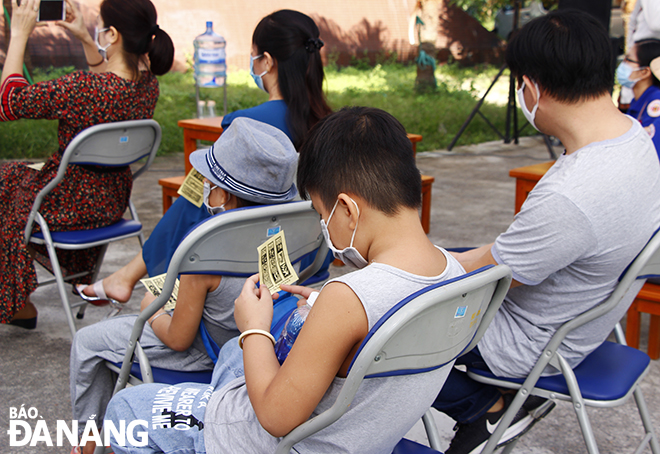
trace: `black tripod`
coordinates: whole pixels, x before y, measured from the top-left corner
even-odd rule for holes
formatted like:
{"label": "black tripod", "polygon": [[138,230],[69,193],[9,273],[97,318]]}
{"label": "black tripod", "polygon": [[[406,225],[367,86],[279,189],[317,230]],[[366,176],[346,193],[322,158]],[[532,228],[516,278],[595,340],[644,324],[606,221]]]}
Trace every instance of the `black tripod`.
{"label": "black tripod", "polygon": [[[506,63],[504,63],[488,88],[468,117],[450,144],[447,149],[451,151],[460,137],[468,126],[474,117],[478,114],[504,142],[508,144],[513,140],[514,144],[519,144],[519,133],[528,125],[526,124],[520,129],[518,129],[518,124],[516,100],[516,80],[511,73],[509,76],[509,88],[505,126],[505,132],[503,135],[497,128],[480,110],[487,96],[507,67]],[[519,28],[520,4],[520,0],[514,0],[514,12],[513,29],[512,33]],[[546,146],[552,159],[557,158],[553,148],[549,136],[543,135]]]}

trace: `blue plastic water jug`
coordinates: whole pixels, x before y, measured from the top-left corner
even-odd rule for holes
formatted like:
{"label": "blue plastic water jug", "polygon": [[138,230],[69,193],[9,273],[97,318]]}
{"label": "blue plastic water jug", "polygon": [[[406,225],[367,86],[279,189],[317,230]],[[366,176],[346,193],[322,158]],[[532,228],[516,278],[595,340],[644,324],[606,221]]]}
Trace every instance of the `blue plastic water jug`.
{"label": "blue plastic water jug", "polygon": [[220,87],[224,86],[226,77],[226,42],[224,38],[213,31],[213,23],[209,20],[206,24],[206,32],[196,37],[194,41],[194,69],[196,84],[200,87]]}

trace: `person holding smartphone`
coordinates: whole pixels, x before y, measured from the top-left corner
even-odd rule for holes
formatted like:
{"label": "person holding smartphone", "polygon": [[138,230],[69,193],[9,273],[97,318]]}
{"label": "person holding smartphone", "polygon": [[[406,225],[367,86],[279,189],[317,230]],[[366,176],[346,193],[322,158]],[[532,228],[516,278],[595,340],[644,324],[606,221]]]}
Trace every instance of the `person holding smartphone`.
{"label": "person holding smartphone", "polygon": [[[174,49],[171,39],[157,24],[157,13],[151,0],[102,0],[93,38],[88,31],[80,11],[72,1],[66,0],[66,17],[58,25],[68,30],[82,43],[90,71],[80,71],[30,86],[21,73],[28,38],[37,24],[40,0],[12,0],[11,37],[0,82],[0,121],[9,121],[25,118],[58,120],[58,149],[45,163],[41,170],[34,170],[21,161],[0,165],[0,300],[0,323],[16,325],[27,329],[36,328],[37,310],[30,301],[30,295],[37,285],[33,257],[46,266],[50,266],[46,251],[24,245],[23,233],[28,215],[36,195],[57,173],[63,151],[74,137],[84,129],[97,124],[117,121],[152,118],[159,94],[158,83],[155,76],[165,74],[172,66]],[[127,207],[132,185],[132,174],[128,167],[103,167],[76,165],[68,166],[64,181],[44,199],[42,209],[52,230],[83,230],[109,225],[119,220]],[[98,258],[98,248],[82,251],[62,251],[58,254],[65,276],[91,269]],[[90,283],[82,277],[77,283]]]}

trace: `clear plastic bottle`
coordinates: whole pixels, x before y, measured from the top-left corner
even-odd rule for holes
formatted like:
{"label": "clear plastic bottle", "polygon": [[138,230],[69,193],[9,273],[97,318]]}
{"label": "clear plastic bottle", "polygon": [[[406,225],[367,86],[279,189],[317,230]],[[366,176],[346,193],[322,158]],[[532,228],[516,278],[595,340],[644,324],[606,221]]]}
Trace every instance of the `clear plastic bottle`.
{"label": "clear plastic bottle", "polygon": [[199,100],[197,104],[197,117],[200,118],[205,118],[206,114],[206,101],[202,100]]}
{"label": "clear plastic bottle", "polygon": [[307,300],[307,303],[303,306],[297,307],[288,318],[282,331],[274,347],[276,355],[280,365],[284,362],[290,351],[319,293],[314,291]]}
{"label": "clear plastic bottle", "polygon": [[216,117],[216,102],[213,100],[208,100],[207,103],[207,113],[210,118]]}
{"label": "clear plastic bottle", "polygon": [[221,87],[225,85],[226,71],[226,42],[224,38],[213,31],[213,23],[209,20],[206,24],[206,32],[196,37],[194,41],[194,62],[195,78],[197,86],[202,87]]}

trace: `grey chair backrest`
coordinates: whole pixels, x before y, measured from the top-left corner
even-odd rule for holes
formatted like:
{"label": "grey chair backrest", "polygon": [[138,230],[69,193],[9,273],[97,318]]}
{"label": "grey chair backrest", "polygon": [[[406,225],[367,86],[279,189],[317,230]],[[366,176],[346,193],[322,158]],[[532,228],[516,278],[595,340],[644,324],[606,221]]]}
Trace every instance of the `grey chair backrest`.
{"label": "grey chair backrest", "polygon": [[145,322],[167,302],[173,290],[178,275],[199,273],[246,277],[258,272],[259,259],[257,249],[268,237],[284,230],[290,261],[295,262],[308,253],[317,251],[316,258],[313,263],[299,273],[299,282],[303,282],[318,271],[326,258],[328,249],[321,232],[318,213],[312,209],[311,202],[294,202],[284,204],[233,210],[212,217],[200,223],[184,238],[175,251],[169,264],[162,292],[137,318],[129,342],[129,348],[125,356],[115,390],[116,393],[125,386],[128,379],[135,347],[141,335]]}
{"label": "grey chair backrest", "polygon": [[[653,235],[646,245],[623,273],[617,286],[612,293],[605,301],[562,325],[555,333],[544,351],[556,352],[560,344],[569,332],[613,310],[629,292],[633,283],[637,280],[660,275],[660,228]],[[534,375],[537,366],[542,373],[541,359],[529,374]],[[550,363],[558,369],[558,365],[553,357]]]}
{"label": "grey chair backrest", "polygon": [[162,135],[160,126],[156,121],[147,119],[98,124],[85,129],[75,136],[64,151],[57,175],[38,193],[29,216],[25,231],[25,241],[27,242],[31,233],[34,220],[44,197],[61,182],[66,173],[67,165],[72,164],[111,166],[125,166],[140,160],[145,157],[149,158],[133,174],[134,179],[147,170],[153,161],[160,144]]}
{"label": "grey chair backrest", "polygon": [[510,269],[502,264],[481,269],[461,277],[428,287],[397,304],[375,324],[363,342],[351,365],[346,379],[337,399],[331,408],[302,424],[287,435],[278,445],[277,454],[289,453],[294,444],[335,422],[347,411],[361,383],[364,378],[417,373],[438,368],[452,361],[457,357],[473,348],[479,340],[500,306],[510,285],[511,275]]}

